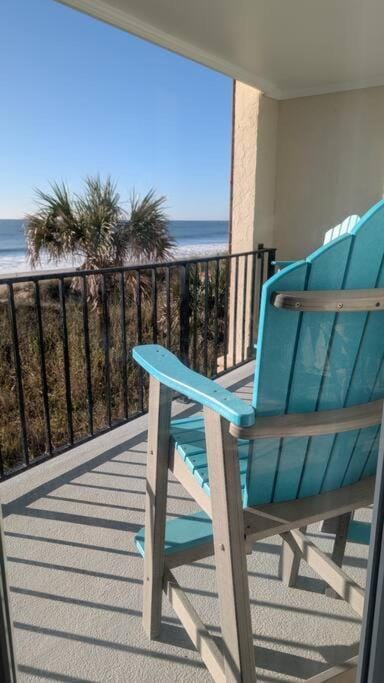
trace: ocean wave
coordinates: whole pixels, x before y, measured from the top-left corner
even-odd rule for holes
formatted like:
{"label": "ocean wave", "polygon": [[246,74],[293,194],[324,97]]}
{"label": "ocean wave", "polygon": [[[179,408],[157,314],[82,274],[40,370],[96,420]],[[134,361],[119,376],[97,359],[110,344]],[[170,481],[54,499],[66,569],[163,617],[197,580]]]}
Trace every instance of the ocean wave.
{"label": "ocean wave", "polygon": [[[174,260],[198,258],[209,256],[221,255],[228,251],[228,245],[222,242],[200,243],[195,244],[180,244],[174,248],[173,253]],[[33,272],[27,259],[25,250],[0,250],[0,275],[11,275]],[[74,269],[79,267],[81,263],[81,259],[63,259],[56,263],[43,256],[40,264],[37,269],[39,272],[47,270],[51,271],[53,270],[58,271],[70,268]]]}
{"label": "ocean wave", "polygon": [[18,248],[10,247],[8,248],[0,248],[0,258],[2,258],[1,256],[2,254],[6,254],[10,255],[13,254],[16,256],[20,255],[25,256],[25,248],[23,247]]}
{"label": "ocean wave", "polygon": [[[170,233],[176,244],[173,252],[175,260],[202,257],[209,255],[218,255],[228,250],[228,221],[182,221],[172,220],[169,224]],[[30,265],[27,260],[26,253],[23,221],[15,219],[6,220],[0,218],[0,274],[13,274],[31,272]],[[55,264],[46,257],[42,257],[38,270],[60,270],[68,268],[73,269],[81,265],[81,259],[64,259]]]}

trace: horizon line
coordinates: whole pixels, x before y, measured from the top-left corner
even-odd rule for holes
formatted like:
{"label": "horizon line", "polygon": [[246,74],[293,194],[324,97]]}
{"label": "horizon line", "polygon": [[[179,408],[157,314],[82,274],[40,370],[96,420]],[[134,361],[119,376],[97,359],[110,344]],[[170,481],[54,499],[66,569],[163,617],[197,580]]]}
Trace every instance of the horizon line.
{"label": "horizon line", "polygon": [[[199,222],[206,221],[219,222],[217,221],[224,222],[229,222],[229,216],[226,218],[175,218],[173,217],[168,219],[169,221],[190,222],[194,221]],[[0,216],[0,220],[26,220],[26,216],[19,217],[9,216],[4,217]]]}

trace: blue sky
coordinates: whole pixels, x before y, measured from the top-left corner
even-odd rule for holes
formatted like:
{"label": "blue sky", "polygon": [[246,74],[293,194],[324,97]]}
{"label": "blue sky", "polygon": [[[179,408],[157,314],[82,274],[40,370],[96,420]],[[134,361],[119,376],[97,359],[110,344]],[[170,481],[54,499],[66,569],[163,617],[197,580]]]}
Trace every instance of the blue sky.
{"label": "blue sky", "polygon": [[133,188],[141,194],[153,186],[158,193],[167,196],[170,217],[176,219],[226,219],[228,215],[229,191],[232,81],[226,77],[50,0],[1,0],[0,8],[0,218],[21,217],[33,208],[33,191],[35,187],[46,188],[50,180],[65,180],[74,191],[78,190],[85,175],[94,173],[109,174],[117,181],[122,198],[127,198]]}

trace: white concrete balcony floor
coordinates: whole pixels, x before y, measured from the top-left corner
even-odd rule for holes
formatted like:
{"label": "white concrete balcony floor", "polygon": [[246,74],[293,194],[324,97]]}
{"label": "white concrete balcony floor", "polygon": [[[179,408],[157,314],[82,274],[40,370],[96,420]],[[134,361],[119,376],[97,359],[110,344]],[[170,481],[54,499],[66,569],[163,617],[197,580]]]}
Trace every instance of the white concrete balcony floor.
{"label": "white concrete balcony floor", "polygon": [[[168,603],[164,600],[164,623],[160,642],[148,642],[141,626],[142,579],[143,562],[133,543],[134,534],[143,525],[146,451],[145,416],[1,484],[0,493],[4,508],[8,569],[20,681],[126,682],[131,681],[209,681],[210,677]],[[256,550],[248,559],[254,638],[259,680],[267,682],[304,680],[333,664],[351,657],[357,652],[360,628],[359,619],[344,602],[326,597],[322,592],[323,585],[310,570],[302,567],[298,589],[286,588],[278,578],[279,538],[272,538],[254,545]],[[214,633],[218,633],[218,610],[213,559],[176,570],[176,575],[203,619]],[[349,543],[344,566],[360,584],[364,586],[367,549]],[[245,398],[250,399],[253,367],[250,363],[226,376],[220,382],[235,389]],[[169,515],[188,514],[196,508],[178,482],[170,480]],[[176,412],[193,411],[193,406],[175,403]],[[318,536],[318,527],[313,526],[309,532]],[[324,538],[323,547],[330,549],[330,541]],[[357,518],[369,514],[361,510]]]}

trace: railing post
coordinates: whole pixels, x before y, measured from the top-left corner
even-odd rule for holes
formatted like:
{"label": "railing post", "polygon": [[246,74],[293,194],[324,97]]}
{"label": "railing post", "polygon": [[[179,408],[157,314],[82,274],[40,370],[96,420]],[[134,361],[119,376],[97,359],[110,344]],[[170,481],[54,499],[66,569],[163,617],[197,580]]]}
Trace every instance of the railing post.
{"label": "railing post", "polygon": [[256,252],[252,252],[252,264],[250,284],[251,289],[250,294],[249,301],[250,305],[249,318],[248,341],[247,354],[247,359],[249,360],[254,358],[255,354],[254,343],[255,321],[255,313],[256,291],[256,259],[260,257]]}
{"label": "railing post", "polygon": [[[248,321],[248,345],[246,351],[246,359],[250,360],[255,358],[255,335],[257,330],[261,290],[264,278],[264,264],[265,260],[264,243],[257,243],[257,250],[253,252],[251,282],[251,290],[248,303],[249,308]],[[256,260],[261,262],[258,268],[256,264]],[[269,273],[269,260],[267,265]]]}
{"label": "railing post", "polygon": [[276,249],[269,249],[268,252],[267,274],[267,279],[268,279],[274,275],[275,269],[274,263],[276,259]]}
{"label": "railing post", "polygon": [[189,365],[189,331],[190,309],[189,282],[189,264],[184,264],[179,267],[180,281],[180,306],[179,310],[180,326],[180,358],[185,365]]}

